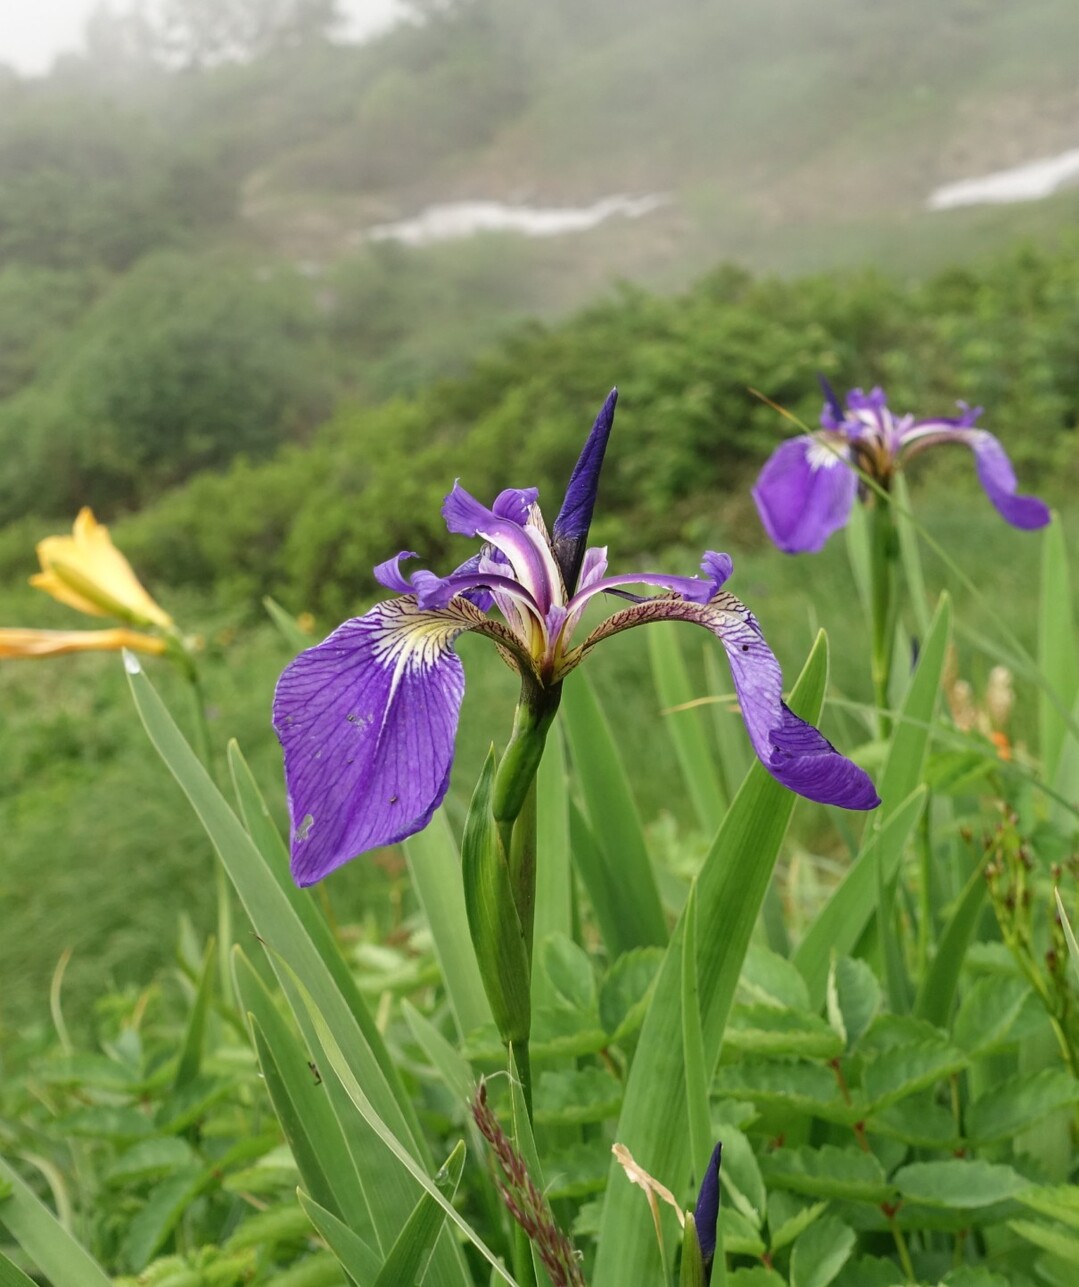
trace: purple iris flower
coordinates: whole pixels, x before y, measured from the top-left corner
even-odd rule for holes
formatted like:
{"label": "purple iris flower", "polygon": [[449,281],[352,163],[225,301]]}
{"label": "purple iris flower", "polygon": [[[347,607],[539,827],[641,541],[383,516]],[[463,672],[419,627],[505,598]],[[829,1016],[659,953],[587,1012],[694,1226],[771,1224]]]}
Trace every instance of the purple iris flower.
{"label": "purple iris flower", "polygon": [[[718,637],[728,655],[744,721],[755,752],[772,777],[808,799],[855,809],[870,809],[880,803],[868,775],[837,752],[818,730],[793,714],[783,702],[781,669],[747,606],[722,588],[733,568],[729,555],[707,552],[695,578],[652,573],[608,575],[606,549],[586,547],[605,446],[612,427],[616,394],[612,391],[593,426],[550,535],[532,489],[506,489],[487,508],[456,483],[441,508],[449,531],[481,540],[481,551],[445,578],[423,569],[404,574],[402,562],[418,556],[406,550],[374,569],[379,582],[399,594],[340,626],[325,641],[298,656],[281,675],[274,700],[274,726],[283,745],[291,824],[292,873],[298,884],[309,885],[365,850],[397,842],[425,827],[447,791],[465,675],[452,644],[466,630],[489,638],[522,677],[522,699],[554,711],[562,681],[601,640],[619,631],[654,620],[684,620],[703,626]],[[629,601],[576,645],[572,638],[586,606],[596,596],[613,591]],[[658,588],[656,596],[640,598],[622,589],[632,585]]]}
{"label": "purple iris flower", "polygon": [[717,1228],[720,1203],[720,1172],[722,1152],[722,1142],[717,1142],[710,1158],[699,1192],[694,1212],[694,1222],[707,1282],[711,1280],[711,1272],[717,1244]]}
{"label": "purple iris flower", "polygon": [[915,420],[912,414],[897,418],[889,408],[879,386],[866,395],[860,388],[848,393],[845,410],[827,383],[822,380],[826,401],[821,417],[822,430],[783,442],[766,463],[752,492],[767,534],[780,549],[787,553],[816,552],[848,520],[858,489],[858,468],[887,490],[896,471],[922,449],[944,443],[960,443],[973,449],[979,481],[996,510],[1015,527],[1030,530],[1045,526],[1051,517],[1047,506],[1036,497],[1018,495],[1014,468],[996,437],[975,425],[981,411],[960,403],[961,417]]}

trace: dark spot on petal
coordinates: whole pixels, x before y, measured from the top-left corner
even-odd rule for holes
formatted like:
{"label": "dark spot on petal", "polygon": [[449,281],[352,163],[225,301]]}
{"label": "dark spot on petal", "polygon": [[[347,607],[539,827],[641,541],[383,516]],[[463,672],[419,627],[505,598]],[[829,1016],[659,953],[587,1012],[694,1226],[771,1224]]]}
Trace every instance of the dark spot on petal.
{"label": "dark spot on petal", "polygon": [[396,795],[392,795],[389,802],[391,804],[397,804],[399,797]]}
{"label": "dark spot on petal", "polygon": [[749,645],[743,644],[740,649],[744,652],[749,650]]}

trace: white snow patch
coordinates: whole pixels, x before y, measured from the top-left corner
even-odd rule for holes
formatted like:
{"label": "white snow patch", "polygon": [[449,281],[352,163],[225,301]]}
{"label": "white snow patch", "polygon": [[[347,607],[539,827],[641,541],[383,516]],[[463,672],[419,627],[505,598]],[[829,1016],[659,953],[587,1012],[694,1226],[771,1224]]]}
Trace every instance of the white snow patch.
{"label": "white snow patch", "polygon": [[997,172],[978,178],[954,182],[938,188],[930,195],[927,205],[932,211],[967,205],[1004,203],[1037,200],[1051,195],[1079,175],[1079,147],[1055,156]]}
{"label": "white snow patch", "polygon": [[638,197],[616,195],[602,199],[587,207],[543,208],[489,201],[474,201],[433,205],[413,219],[377,225],[366,230],[366,239],[374,241],[393,240],[414,246],[468,237],[480,232],[512,231],[531,236],[552,236],[588,230],[617,215],[629,218],[639,218],[670,202],[670,196],[665,194],[649,194]]}

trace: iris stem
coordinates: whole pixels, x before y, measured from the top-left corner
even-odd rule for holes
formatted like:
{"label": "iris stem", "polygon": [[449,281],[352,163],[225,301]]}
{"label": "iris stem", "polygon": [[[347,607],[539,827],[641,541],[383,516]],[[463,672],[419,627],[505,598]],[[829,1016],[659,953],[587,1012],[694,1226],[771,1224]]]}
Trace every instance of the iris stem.
{"label": "iris stem", "polygon": [[889,694],[893,660],[897,609],[896,570],[899,553],[898,536],[891,511],[890,498],[878,496],[870,509],[870,545],[872,648],[871,665],[875,699],[879,714],[879,731],[882,738],[890,737],[892,725]]}

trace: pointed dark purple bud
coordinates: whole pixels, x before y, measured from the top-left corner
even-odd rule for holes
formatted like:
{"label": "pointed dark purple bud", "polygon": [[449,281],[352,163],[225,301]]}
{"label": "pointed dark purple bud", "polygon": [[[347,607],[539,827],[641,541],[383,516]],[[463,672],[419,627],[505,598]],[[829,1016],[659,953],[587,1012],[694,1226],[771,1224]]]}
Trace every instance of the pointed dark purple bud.
{"label": "pointed dark purple bud", "polygon": [[694,1219],[701,1253],[707,1275],[710,1280],[712,1260],[715,1254],[717,1241],[717,1227],[720,1203],[720,1173],[722,1142],[717,1142],[705,1172],[694,1211]]}
{"label": "pointed dark purple bud", "polygon": [[569,596],[575,591],[587,543],[605,451],[613,422],[618,389],[612,389],[598,415],[570,478],[562,505],[552,530],[552,548]]}
{"label": "pointed dark purple bud", "polygon": [[844,409],[834,389],[824,374],[818,373],[817,378],[829,409],[835,422],[831,427],[836,427],[843,422],[845,415]]}

